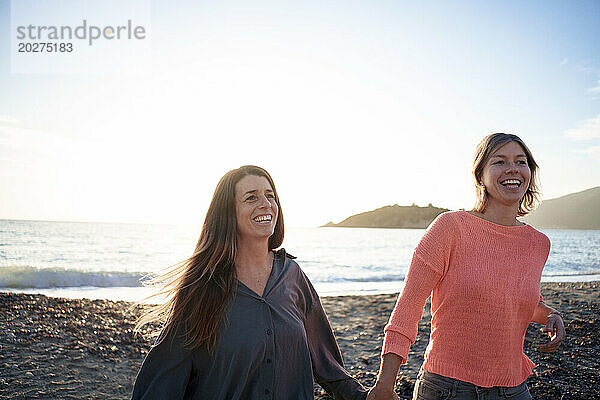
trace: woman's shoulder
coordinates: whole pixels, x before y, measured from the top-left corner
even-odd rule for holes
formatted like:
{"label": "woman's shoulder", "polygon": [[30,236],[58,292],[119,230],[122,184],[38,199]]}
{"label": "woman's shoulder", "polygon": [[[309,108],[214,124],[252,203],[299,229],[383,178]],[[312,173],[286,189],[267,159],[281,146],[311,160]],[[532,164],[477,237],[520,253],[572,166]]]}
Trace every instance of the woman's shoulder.
{"label": "woman's shoulder", "polygon": [[450,249],[456,245],[460,239],[461,235],[460,223],[460,212],[454,211],[450,211],[439,214],[431,223],[422,237],[417,248],[417,252],[424,252],[430,255],[437,252],[442,248]]}
{"label": "woman's shoulder", "polygon": [[275,257],[282,259],[285,261],[289,259],[290,260],[294,260],[298,257],[296,257],[285,250],[286,249],[282,247],[277,250],[274,251],[275,255]]}
{"label": "woman's shoulder", "polygon": [[545,246],[549,248],[551,244],[550,240],[546,234],[540,231],[534,227],[528,224],[526,224],[529,233],[534,239],[534,240],[544,244]]}
{"label": "woman's shoulder", "polygon": [[296,261],[296,257],[286,251],[285,248],[281,248],[275,251],[275,257],[276,261],[280,262],[285,269],[290,269],[295,270],[300,268]]}
{"label": "woman's shoulder", "polygon": [[448,211],[438,215],[430,224],[427,229],[431,233],[438,235],[445,235],[452,234],[456,232],[458,226],[462,223],[464,218],[462,215],[465,211]]}
{"label": "woman's shoulder", "polygon": [[285,286],[289,296],[290,296],[301,302],[303,309],[310,309],[313,303],[318,302],[318,296],[309,278],[296,260],[296,257],[292,256],[282,248],[277,251],[276,254],[281,263],[282,268],[279,279]]}
{"label": "woman's shoulder", "polygon": [[440,214],[434,219],[434,222],[441,223],[455,223],[458,221],[462,220],[466,211],[460,210],[458,211],[447,211]]}
{"label": "woman's shoulder", "polygon": [[300,266],[296,261],[296,257],[289,253],[283,248],[281,248],[275,252],[276,261],[280,262],[281,273],[289,277],[305,277],[305,276]]}

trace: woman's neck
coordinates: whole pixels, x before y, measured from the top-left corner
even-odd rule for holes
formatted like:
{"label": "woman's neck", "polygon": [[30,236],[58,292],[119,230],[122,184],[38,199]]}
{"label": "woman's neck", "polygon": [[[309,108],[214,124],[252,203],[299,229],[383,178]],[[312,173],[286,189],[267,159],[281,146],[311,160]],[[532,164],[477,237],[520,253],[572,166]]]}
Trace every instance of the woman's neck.
{"label": "woman's neck", "polygon": [[262,240],[244,240],[239,237],[237,239],[237,253],[235,261],[236,269],[246,269],[263,268],[271,263],[272,257],[268,247],[268,239]]}
{"label": "woman's neck", "polygon": [[509,226],[516,226],[523,224],[516,219],[518,214],[519,203],[512,205],[507,205],[495,202],[491,202],[487,204],[485,210],[481,214],[483,218],[489,221],[500,225]]}

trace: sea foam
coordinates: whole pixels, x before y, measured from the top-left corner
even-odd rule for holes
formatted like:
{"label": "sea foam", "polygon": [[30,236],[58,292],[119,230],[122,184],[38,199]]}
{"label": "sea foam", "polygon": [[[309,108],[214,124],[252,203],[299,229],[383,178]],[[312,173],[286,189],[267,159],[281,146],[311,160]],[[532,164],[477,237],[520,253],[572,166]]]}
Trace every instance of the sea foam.
{"label": "sea foam", "polygon": [[0,268],[0,288],[12,288],[17,289],[34,288],[38,289],[53,288],[80,287],[135,287],[142,286],[142,282],[145,280],[146,274],[135,272],[99,271],[86,271],[70,269],[56,268],[40,268],[29,266],[9,266]]}

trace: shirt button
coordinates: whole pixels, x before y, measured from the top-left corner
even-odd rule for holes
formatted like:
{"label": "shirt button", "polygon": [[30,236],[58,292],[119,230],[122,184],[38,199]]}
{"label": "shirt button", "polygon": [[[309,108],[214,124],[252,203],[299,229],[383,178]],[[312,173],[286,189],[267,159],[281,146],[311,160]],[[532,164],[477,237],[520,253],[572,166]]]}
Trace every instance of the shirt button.
{"label": "shirt button", "polygon": [[267,329],[266,331],[267,335],[271,335],[272,334],[272,330],[271,329]]}
{"label": "shirt button", "polygon": [[267,358],[266,361],[267,364],[269,364],[273,361],[269,358]]}

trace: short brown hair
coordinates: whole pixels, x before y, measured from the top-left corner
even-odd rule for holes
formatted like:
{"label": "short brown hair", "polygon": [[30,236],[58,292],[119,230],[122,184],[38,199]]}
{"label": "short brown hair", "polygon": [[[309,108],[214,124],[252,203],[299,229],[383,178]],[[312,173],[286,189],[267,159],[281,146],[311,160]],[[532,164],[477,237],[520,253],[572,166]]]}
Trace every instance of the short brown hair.
{"label": "short brown hair", "polygon": [[530,150],[518,136],[513,134],[499,133],[493,133],[483,138],[477,146],[473,166],[473,175],[475,182],[477,200],[473,211],[482,212],[485,210],[487,203],[487,192],[485,188],[481,183],[481,178],[483,171],[485,165],[491,156],[500,148],[510,142],[517,142],[522,148],[525,153],[531,173],[531,177],[528,189],[523,197],[520,201],[518,212],[518,216],[524,216],[535,209],[539,201],[541,194],[538,181],[538,174],[539,166],[535,161]]}

